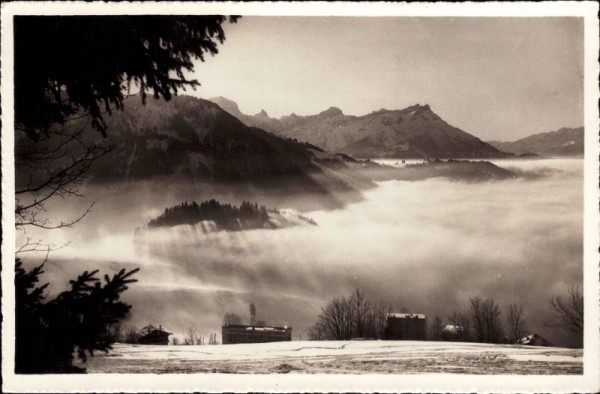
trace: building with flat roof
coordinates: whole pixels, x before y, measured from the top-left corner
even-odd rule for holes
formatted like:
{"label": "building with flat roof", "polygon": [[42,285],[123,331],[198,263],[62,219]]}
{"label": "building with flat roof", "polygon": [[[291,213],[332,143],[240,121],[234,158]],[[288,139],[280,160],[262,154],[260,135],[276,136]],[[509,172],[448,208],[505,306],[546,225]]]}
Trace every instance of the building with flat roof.
{"label": "building with flat roof", "polygon": [[387,313],[386,318],[385,338],[389,340],[426,340],[426,318],[424,314],[398,313]]}
{"label": "building with flat roof", "polygon": [[250,325],[238,325],[231,324],[222,326],[222,344],[252,343],[276,342],[285,341],[291,341],[292,328],[287,326],[281,327],[268,326]]}

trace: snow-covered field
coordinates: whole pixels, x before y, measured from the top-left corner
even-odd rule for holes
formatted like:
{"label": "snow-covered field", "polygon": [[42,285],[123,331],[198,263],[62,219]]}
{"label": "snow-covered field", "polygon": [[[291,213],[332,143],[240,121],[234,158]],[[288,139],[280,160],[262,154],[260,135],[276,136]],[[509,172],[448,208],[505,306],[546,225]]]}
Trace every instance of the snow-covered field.
{"label": "snow-covered field", "polygon": [[407,341],[295,341],[258,344],[194,346],[180,346],[134,345],[116,344],[110,353],[97,355],[89,359],[87,365],[88,373],[255,373],[322,373],[345,374],[381,373],[404,374],[437,373],[487,374],[583,374],[583,349],[576,349],[466,343]]}

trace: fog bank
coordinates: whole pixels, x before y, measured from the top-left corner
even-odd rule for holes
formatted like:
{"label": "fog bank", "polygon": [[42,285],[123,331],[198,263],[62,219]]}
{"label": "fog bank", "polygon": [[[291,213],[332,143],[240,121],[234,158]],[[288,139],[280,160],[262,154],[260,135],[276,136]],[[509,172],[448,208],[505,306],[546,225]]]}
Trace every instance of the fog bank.
{"label": "fog bank", "polygon": [[[143,190],[126,186],[109,189],[89,189],[86,194],[97,201],[92,214],[74,228],[48,234],[55,244],[71,241],[67,247],[52,253],[46,268],[55,295],[75,273],[98,266],[104,273],[125,266],[143,268],[137,276],[139,283],[132,285],[123,298],[134,306],[129,322],[140,327],[148,323],[161,324],[181,337],[187,327],[193,327],[207,338],[210,332],[220,332],[221,319],[226,312],[236,312],[247,319],[249,302],[256,303],[258,318],[272,324],[286,324],[294,326],[293,339],[306,338],[306,331],[315,321],[321,306],[334,296],[347,295],[357,285],[374,298],[386,299],[397,312],[402,308],[427,315],[430,321],[437,314],[444,320],[454,309],[467,311],[469,296],[493,297],[504,307],[511,302],[523,303],[530,329],[558,345],[574,345],[573,340],[559,330],[546,327],[548,298],[554,294],[564,294],[570,285],[581,285],[583,266],[583,161],[576,159],[557,160],[502,160],[494,163],[522,175],[519,179],[496,182],[470,183],[453,182],[440,178],[414,182],[388,181],[364,192],[364,200],[336,210],[312,210],[302,213],[318,222],[318,226],[303,226],[273,230],[206,233],[191,225],[154,231],[151,242],[133,242],[134,229],[184,197],[201,201],[212,197],[225,202],[255,201],[268,207],[306,209],[299,198],[294,200],[260,193],[238,195],[236,191],[175,185],[146,184]],[[79,201],[71,205],[58,207],[59,214],[74,217],[86,201]]]}

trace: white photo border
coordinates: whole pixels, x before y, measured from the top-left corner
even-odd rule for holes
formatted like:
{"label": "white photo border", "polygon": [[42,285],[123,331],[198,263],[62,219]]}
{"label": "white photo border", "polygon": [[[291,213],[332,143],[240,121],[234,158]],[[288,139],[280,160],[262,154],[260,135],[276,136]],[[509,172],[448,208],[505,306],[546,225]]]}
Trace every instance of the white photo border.
{"label": "white photo border", "polygon": [[[599,43],[598,3],[591,1],[453,3],[315,2],[279,3],[259,2],[142,2],[138,3],[118,2],[15,2],[2,4],[1,26],[2,160],[2,316],[2,372],[4,392],[246,392],[486,392],[600,392],[600,304],[599,265],[600,225],[599,204],[598,83],[599,67],[598,63]],[[563,375],[539,376],[438,374],[404,375],[307,375],[164,374],[15,375],[14,369],[14,271],[12,257],[15,251],[14,210],[14,170],[13,15],[106,15],[110,14],[204,14],[286,16],[345,16],[516,17],[580,17],[584,19],[584,110],[585,122],[584,193],[584,292],[585,296],[584,371],[582,375],[567,376]]]}

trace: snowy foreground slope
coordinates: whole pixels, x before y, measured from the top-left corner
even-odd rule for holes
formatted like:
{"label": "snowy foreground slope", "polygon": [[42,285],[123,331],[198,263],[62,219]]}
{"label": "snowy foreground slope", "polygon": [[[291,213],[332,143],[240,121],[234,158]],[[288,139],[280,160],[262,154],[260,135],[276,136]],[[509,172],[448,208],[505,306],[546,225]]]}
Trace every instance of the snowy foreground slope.
{"label": "snowy foreground slope", "polygon": [[411,374],[426,373],[505,374],[583,374],[583,349],[575,349],[465,343],[405,341],[297,341],[276,343],[202,346],[114,345],[113,351],[90,358],[87,363],[88,373],[308,373],[325,373],[348,374],[377,373]]}

